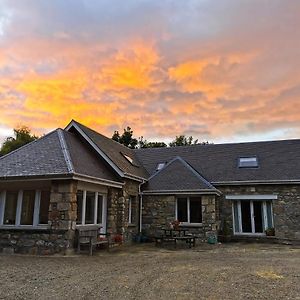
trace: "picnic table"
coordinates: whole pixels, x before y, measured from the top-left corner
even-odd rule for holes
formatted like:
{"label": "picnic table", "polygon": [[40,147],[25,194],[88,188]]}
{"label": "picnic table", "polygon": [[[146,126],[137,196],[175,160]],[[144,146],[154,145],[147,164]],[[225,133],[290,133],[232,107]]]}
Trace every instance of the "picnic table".
{"label": "picnic table", "polygon": [[156,245],[161,244],[161,245],[165,242],[173,242],[176,249],[177,245],[177,241],[185,241],[189,246],[189,248],[194,247],[195,247],[196,241],[196,236],[188,233],[188,229],[182,228],[162,228],[163,234],[155,237],[155,241]]}

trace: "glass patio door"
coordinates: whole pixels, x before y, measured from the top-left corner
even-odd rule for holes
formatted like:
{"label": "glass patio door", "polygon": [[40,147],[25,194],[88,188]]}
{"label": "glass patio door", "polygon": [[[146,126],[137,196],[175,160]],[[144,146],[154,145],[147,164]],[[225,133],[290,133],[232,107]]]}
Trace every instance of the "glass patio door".
{"label": "glass patio door", "polygon": [[248,200],[238,200],[233,202],[233,209],[234,233],[237,234],[263,235],[264,235],[267,228],[273,227],[272,205],[272,201]]}

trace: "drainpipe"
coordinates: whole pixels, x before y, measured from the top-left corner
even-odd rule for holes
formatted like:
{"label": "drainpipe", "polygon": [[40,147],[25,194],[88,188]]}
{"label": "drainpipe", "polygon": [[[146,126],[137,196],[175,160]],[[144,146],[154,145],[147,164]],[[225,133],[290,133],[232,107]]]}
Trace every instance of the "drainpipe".
{"label": "drainpipe", "polygon": [[139,188],[140,204],[140,209],[139,224],[140,222],[139,227],[139,231],[141,234],[142,230],[142,207],[143,203],[142,199],[141,186],[141,185],[145,183],[145,182],[143,179],[142,183],[139,184]]}

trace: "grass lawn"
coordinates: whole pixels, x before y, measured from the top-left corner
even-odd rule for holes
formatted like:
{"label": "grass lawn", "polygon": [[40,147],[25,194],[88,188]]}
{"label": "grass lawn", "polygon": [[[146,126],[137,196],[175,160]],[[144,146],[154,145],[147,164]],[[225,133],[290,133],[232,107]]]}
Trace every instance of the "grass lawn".
{"label": "grass lawn", "polygon": [[249,244],[232,243],[219,245],[204,245],[191,249],[181,249],[177,250],[157,248],[150,244],[138,245],[130,247],[121,247],[108,253],[104,251],[99,251],[91,257],[85,255],[40,257],[28,256],[0,256],[0,299],[300,299],[300,248],[281,245]]}

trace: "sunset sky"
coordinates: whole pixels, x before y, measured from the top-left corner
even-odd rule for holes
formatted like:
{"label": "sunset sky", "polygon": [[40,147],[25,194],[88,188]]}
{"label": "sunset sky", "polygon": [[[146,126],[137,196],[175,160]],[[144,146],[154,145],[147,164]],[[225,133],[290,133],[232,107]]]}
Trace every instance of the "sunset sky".
{"label": "sunset sky", "polygon": [[143,135],[148,140],[169,140],[180,134],[192,135],[197,138],[214,142],[221,142],[300,138],[300,0],[237,0],[233,1],[221,0],[172,1],[154,0],[145,1],[57,0],[0,0],[0,142],[17,126],[23,124],[32,128],[33,132],[40,135],[58,127],[64,127],[73,118],[109,136],[116,129],[120,130],[129,124],[137,137]]}

